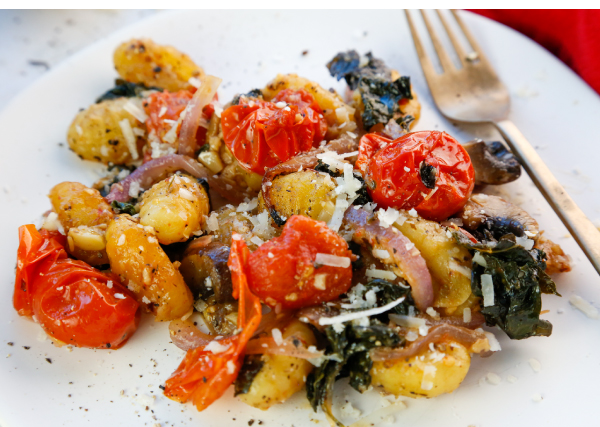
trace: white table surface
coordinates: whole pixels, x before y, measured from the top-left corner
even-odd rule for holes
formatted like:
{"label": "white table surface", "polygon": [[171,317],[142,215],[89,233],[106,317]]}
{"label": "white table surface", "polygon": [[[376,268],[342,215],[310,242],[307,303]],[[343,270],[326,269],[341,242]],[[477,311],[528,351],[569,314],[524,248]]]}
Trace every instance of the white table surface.
{"label": "white table surface", "polygon": [[[119,29],[146,17],[161,12],[154,10],[0,10],[0,92],[0,111],[20,92],[46,72],[49,68],[53,68],[68,57],[107,35]],[[47,64],[48,68],[41,63]]]}

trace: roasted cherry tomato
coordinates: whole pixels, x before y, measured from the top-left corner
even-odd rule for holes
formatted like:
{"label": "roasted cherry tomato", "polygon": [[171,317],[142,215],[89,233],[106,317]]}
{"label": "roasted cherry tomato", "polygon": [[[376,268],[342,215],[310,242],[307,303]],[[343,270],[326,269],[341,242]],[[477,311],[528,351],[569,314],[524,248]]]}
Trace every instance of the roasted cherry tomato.
{"label": "roasted cherry tomato", "polygon": [[[164,136],[170,131],[173,126],[173,121],[178,121],[181,113],[186,108],[193,96],[192,92],[185,90],[178,91],[180,92],[172,93],[167,91],[161,92],[155,92],[149,95],[143,103],[144,109],[148,117],[146,121],[147,130],[149,135],[154,132],[154,135],[162,141]],[[206,138],[207,128],[203,126],[199,126],[196,137],[198,147],[204,145]],[[214,111],[214,107],[211,102],[203,110],[203,116],[207,121],[210,120]],[[151,159],[151,147],[147,152],[145,159],[146,162]]]}
{"label": "roasted cherry tomato", "polygon": [[372,198],[379,206],[406,209],[414,208],[422,217],[432,220],[441,221],[460,210],[464,206],[471,194],[475,183],[474,170],[467,152],[458,142],[445,132],[431,131],[421,131],[407,134],[393,141],[378,134],[370,133],[361,138],[358,159],[355,166],[364,176],[368,191]]}
{"label": "roasted cherry tomato", "polygon": [[65,238],[60,234],[43,230],[39,233],[33,225],[26,225],[19,228],[20,245],[18,251],[17,271],[15,285],[13,303],[20,315],[32,316],[50,336],[61,342],[81,347],[98,348],[117,348],[123,345],[136,330],[139,322],[138,303],[128,290],[112,277],[107,276],[83,262],[70,259],[64,249]]}
{"label": "roasted cherry tomato", "polygon": [[316,146],[322,141],[327,131],[327,124],[323,116],[322,111],[311,94],[302,89],[295,91],[288,89],[281,91],[270,103],[254,98],[241,97],[238,105],[232,106],[221,113],[221,121],[225,143],[242,166],[248,170],[264,176],[265,170],[287,160],[301,152],[307,151]]}
{"label": "roasted cherry tomato", "polygon": [[[350,262],[353,258],[353,254],[348,248],[347,242],[335,232],[328,228],[326,224],[301,215],[293,215],[287,222],[280,236],[265,243],[250,255],[248,263],[248,278],[250,289],[268,305],[272,307],[280,304],[282,308],[299,308],[333,300],[350,288],[352,277],[352,268]],[[347,258],[347,266],[341,267],[316,264],[317,252]]]}
{"label": "roasted cherry tomato", "polygon": [[262,310],[259,298],[252,294],[249,289],[246,274],[249,251],[243,240],[233,240],[228,263],[232,275],[233,297],[239,300],[238,308],[237,327],[241,332],[209,344],[215,346],[208,349],[204,346],[187,351],[185,358],[170,378],[166,381],[164,393],[167,397],[180,402],[185,402],[191,398],[200,412],[220,397],[235,380],[244,360],[246,345],[260,324],[262,316]]}

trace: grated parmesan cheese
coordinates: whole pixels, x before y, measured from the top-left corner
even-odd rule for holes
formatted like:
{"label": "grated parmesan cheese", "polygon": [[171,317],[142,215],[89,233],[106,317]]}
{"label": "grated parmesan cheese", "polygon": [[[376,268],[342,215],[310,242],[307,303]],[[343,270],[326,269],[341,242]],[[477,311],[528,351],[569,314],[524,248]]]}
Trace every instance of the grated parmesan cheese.
{"label": "grated parmesan cheese", "polygon": [[394,280],[397,278],[396,274],[391,271],[371,268],[370,268],[365,271],[365,276],[370,277],[388,280]]}
{"label": "grated parmesan cheese", "polygon": [[481,282],[483,299],[483,303],[484,307],[494,306],[494,294],[493,279],[490,274],[481,274]]}
{"label": "grated parmesan cheese", "polygon": [[463,309],[463,320],[465,323],[469,323],[471,321],[472,317],[471,313],[471,309],[467,307]]}
{"label": "grated parmesan cheese", "polygon": [[516,243],[521,246],[525,249],[527,250],[531,250],[532,249],[534,245],[534,241],[526,237],[516,237]]}
{"label": "grated parmesan cheese", "polygon": [[372,253],[375,258],[384,259],[386,259],[390,257],[390,255],[388,251],[387,250],[379,249],[373,249]]}
{"label": "grated parmesan cheese", "polygon": [[206,351],[210,351],[214,354],[217,354],[225,352],[230,346],[230,344],[224,345],[221,344],[217,341],[211,341],[209,344],[204,347],[205,352]]}
{"label": "grated parmesan cheese", "polygon": [[595,319],[599,318],[598,310],[588,302],[581,297],[577,295],[573,294],[569,299],[569,303],[586,315],[588,318]]}
{"label": "grated parmesan cheese", "polygon": [[334,317],[321,317],[319,320],[319,324],[323,326],[328,325],[332,325],[335,323],[342,323],[365,317],[376,315],[383,313],[403,302],[405,298],[402,297],[398,299],[387,304],[383,306],[357,312],[344,313]]}
{"label": "grated parmesan cheese", "polygon": [[127,298],[121,293],[115,293],[114,296],[115,298],[119,299],[123,299]]}
{"label": "grated parmesan cheese", "polygon": [[486,376],[487,381],[491,384],[493,385],[497,385],[501,383],[501,381],[502,381],[500,376],[492,372],[489,372]]}
{"label": "grated parmesan cheese", "polygon": [[539,373],[541,370],[541,364],[537,359],[531,358],[528,362],[532,369],[535,373]]}
{"label": "grated parmesan cheese", "polygon": [[[123,109],[131,114],[137,120],[142,123],[145,123],[148,117],[145,112],[141,106],[141,99],[131,98],[124,104]],[[135,100],[139,100],[140,105],[136,105]]]}
{"label": "grated parmesan cheese", "polygon": [[138,150],[137,152],[136,138],[134,134],[130,123],[128,119],[124,119],[118,122],[124,137],[129,151],[133,160],[137,160],[139,157]]}
{"label": "grated parmesan cheese", "polygon": [[474,262],[482,266],[487,268],[487,263],[485,259],[481,254],[479,251],[475,251],[475,255],[473,257],[473,262]]}
{"label": "grated parmesan cheese", "polygon": [[180,188],[179,191],[179,196],[183,198],[184,199],[191,201],[195,201],[195,198],[192,192],[184,188]]}
{"label": "grated parmesan cheese", "polygon": [[219,225],[218,216],[216,212],[213,212],[208,218],[206,223],[208,230],[213,232],[219,230]]}

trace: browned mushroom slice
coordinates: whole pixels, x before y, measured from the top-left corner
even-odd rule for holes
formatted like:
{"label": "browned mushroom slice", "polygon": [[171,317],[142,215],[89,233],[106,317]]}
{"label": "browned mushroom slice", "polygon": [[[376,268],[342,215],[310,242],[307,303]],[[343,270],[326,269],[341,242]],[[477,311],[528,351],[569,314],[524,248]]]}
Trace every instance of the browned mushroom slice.
{"label": "browned mushroom slice", "polygon": [[521,173],[521,165],[510,151],[500,142],[493,142],[487,143],[478,138],[463,144],[463,146],[470,156],[475,172],[476,184],[500,185],[514,181],[520,177]]}

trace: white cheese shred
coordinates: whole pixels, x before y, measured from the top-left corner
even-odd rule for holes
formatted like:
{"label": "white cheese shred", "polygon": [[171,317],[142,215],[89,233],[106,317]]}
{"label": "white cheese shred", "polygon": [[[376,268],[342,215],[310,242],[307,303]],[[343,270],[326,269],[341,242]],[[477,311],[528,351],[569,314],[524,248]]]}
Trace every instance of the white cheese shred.
{"label": "white cheese shred", "polygon": [[381,307],[355,312],[346,313],[333,317],[321,317],[319,320],[319,324],[323,326],[328,325],[332,325],[338,323],[342,323],[366,317],[377,315],[385,312],[389,310],[403,302],[405,298],[402,297],[398,299]]}

